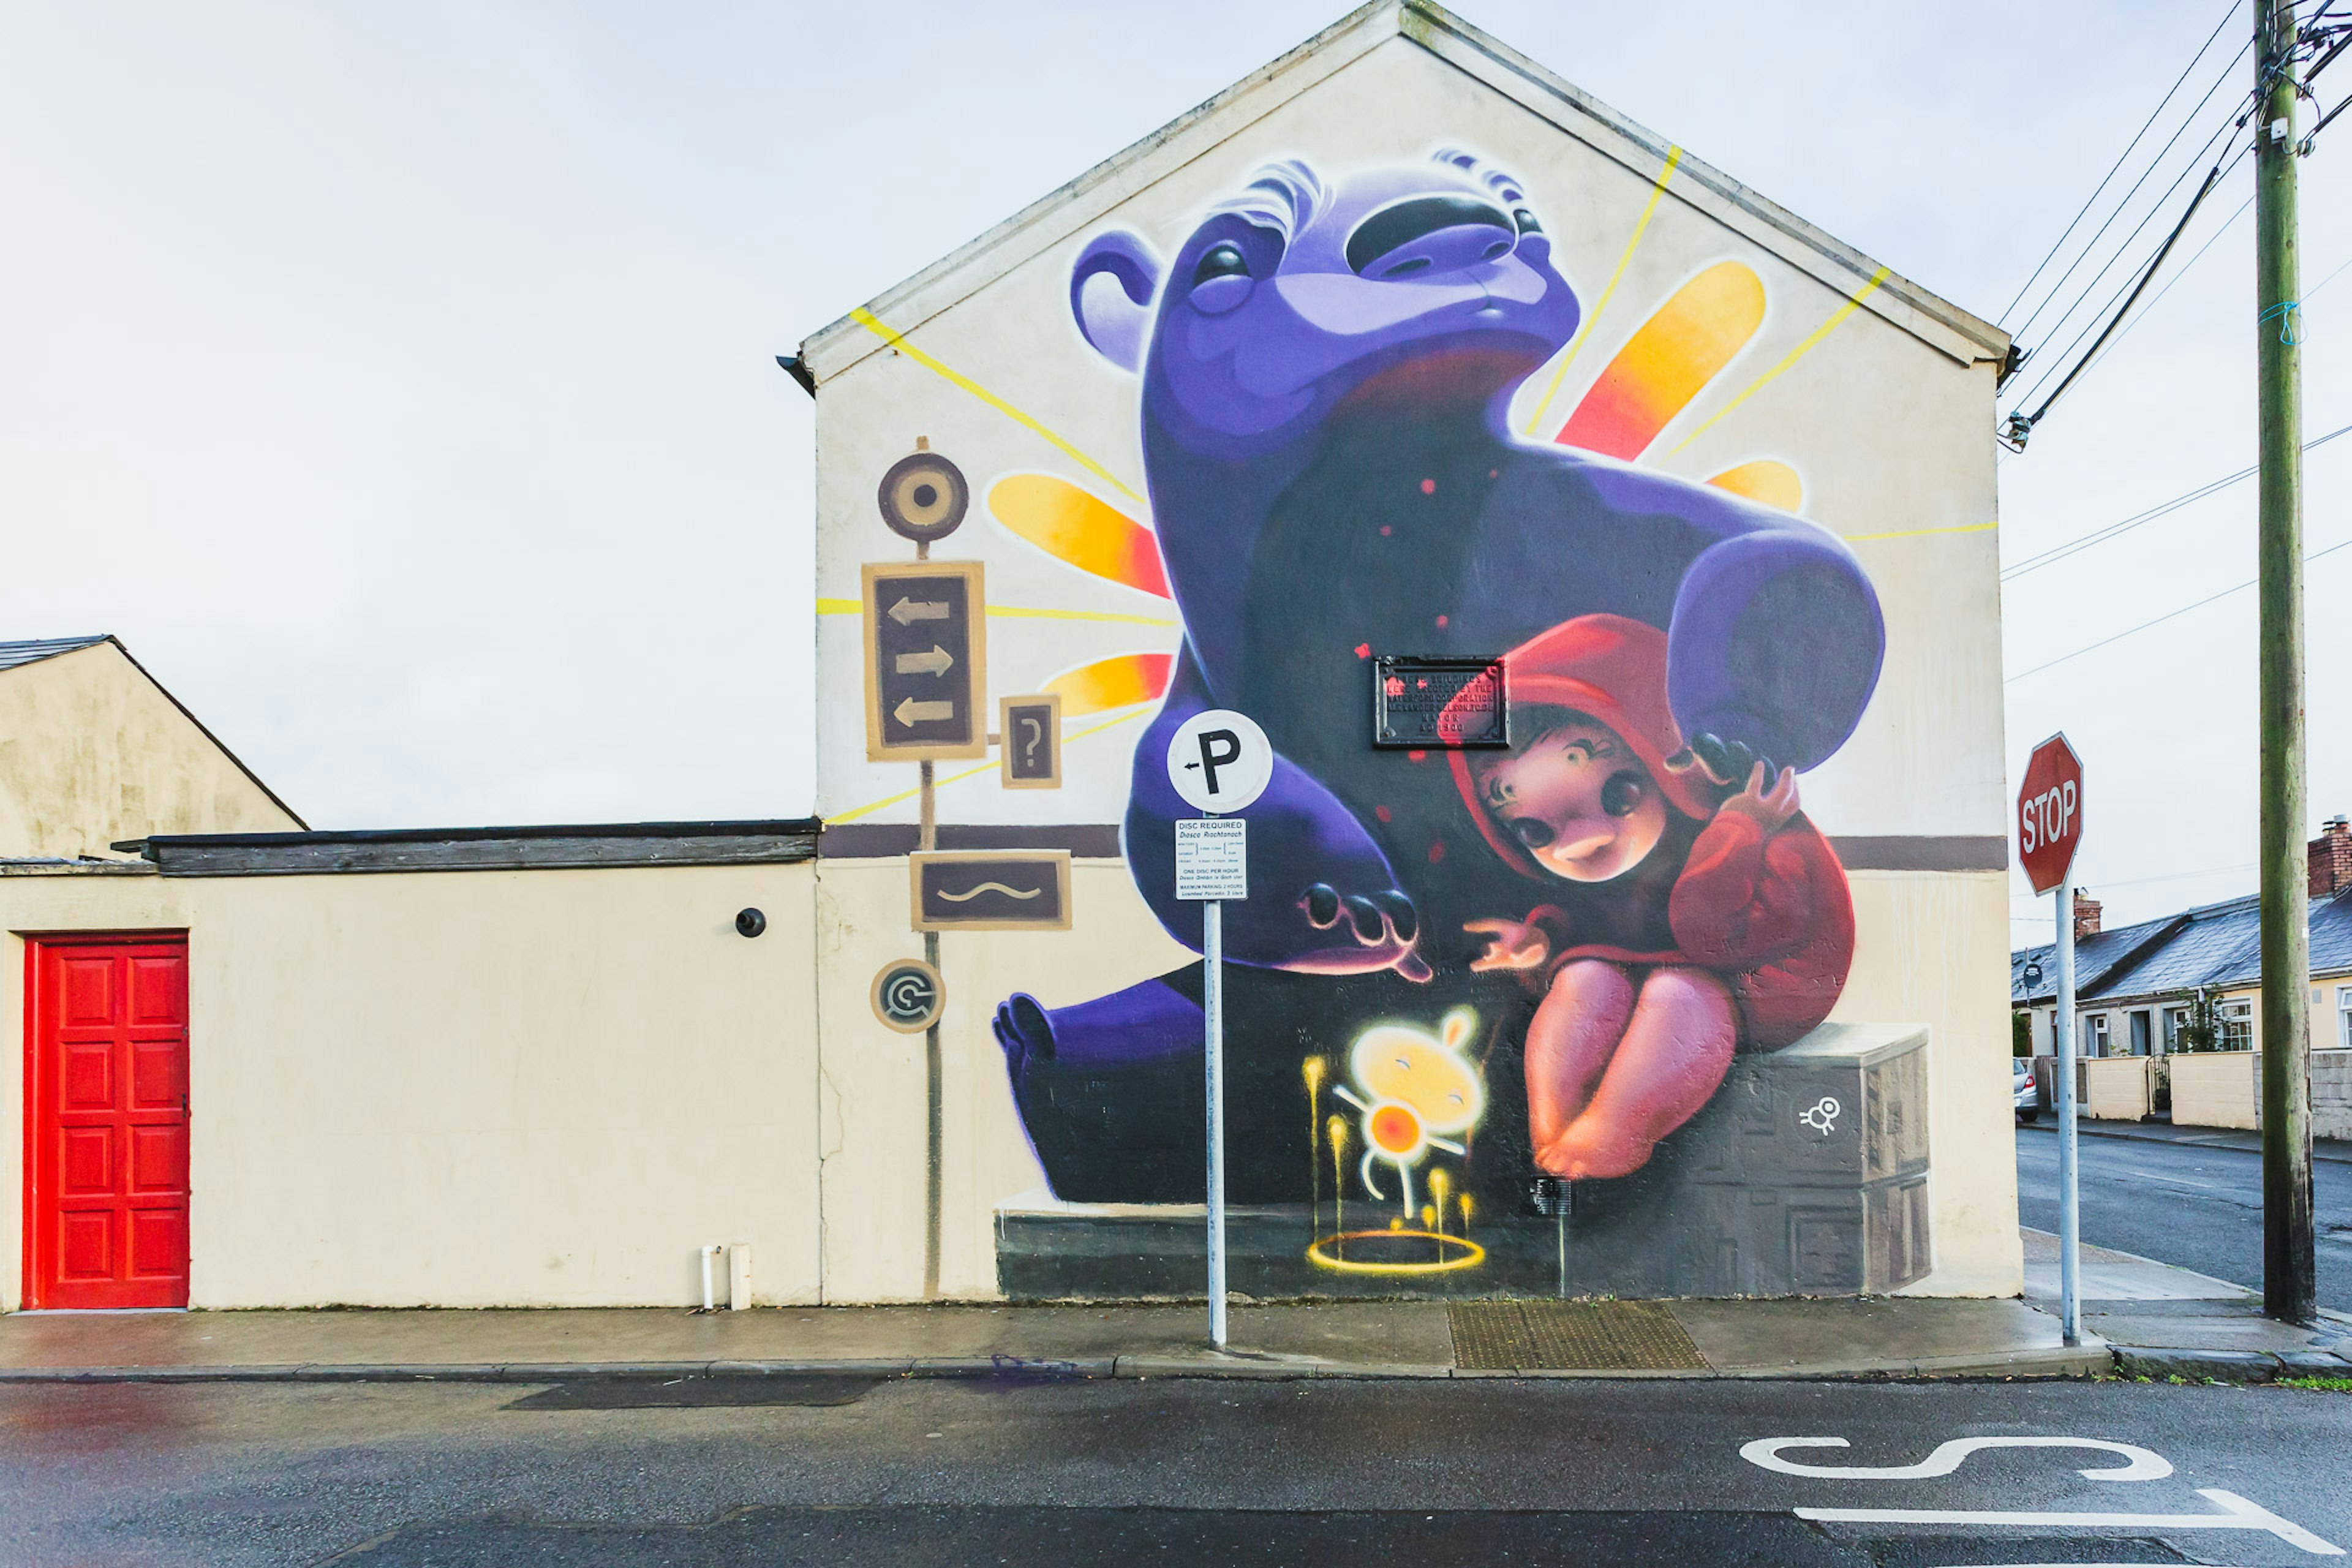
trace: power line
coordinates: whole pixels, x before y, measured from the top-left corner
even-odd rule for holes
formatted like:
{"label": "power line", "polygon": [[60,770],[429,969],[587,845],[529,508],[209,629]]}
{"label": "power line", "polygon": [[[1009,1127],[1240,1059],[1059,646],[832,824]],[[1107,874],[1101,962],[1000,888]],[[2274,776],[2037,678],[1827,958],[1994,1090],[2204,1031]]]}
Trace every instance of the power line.
{"label": "power line", "polygon": [[[2076,258],[2053,284],[2050,290],[2025,321],[2013,331],[2012,337],[2023,335],[2050,306],[2071,277],[2085,264],[2100,240],[2116,221],[2127,211],[2132,200],[2151,176],[2156,174],[2174,147],[2195,122],[2217,92],[2221,89],[2246,53],[2252,48],[2252,41],[2249,38],[2212,83],[2143,172],[2089,239]],[[2052,324],[2053,334],[2081,303],[2080,298]],[[2115,257],[2100,270],[2102,278],[2129,245],[2131,237],[2127,237]],[[2190,168],[2204,156],[2202,150],[2189,160]],[[2174,189],[2186,175],[2187,170],[2174,181]],[[2095,278],[2085,290],[2097,285]],[[2145,227],[2147,218],[2144,217],[2139,227]],[[2135,237],[2138,231],[2137,227],[2133,232]],[[2157,205],[2161,205],[2161,197]]]}
{"label": "power line", "polygon": [[[2137,272],[2136,284],[2129,279],[2118,287],[2117,294],[2129,288],[2130,295],[2086,354],[2065,373],[2058,386],[2032,415],[2023,416],[2024,428],[2028,431],[2049,410],[2095,354],[2153,278],[2203,200],[2227,171],[2219,158],[2185,210],[2151,260]],[[2217,131],[2107,261],[2086,285],[2081,296],[2053,323],[2053,334],[2088,299],[2090,294],[2128,250],[2132,243],[2161,210],[2164,200],[2169,198],[2210,148],[2236,127],[2234,122]],[[2059,354],[2061,363],[2093,330],[2108,307],[2104,304]],[[2060,372],[2054,365],[2018,396],[2012,408],[2031,401]],[[2110,295],[2107,304],[2112,304],[2117,295]],[[2234,168],[2236,159],[2230,160],[2229,168]],[[2246,150],[2242,149],[2237,157],[2242,158]]]}
{"label": "power line", "polygon": [[2003,320],[2012,313],[2110,184],[2192,71],[2238,12],[2236,0],[2231,0],[2215,29],[2193,57],[2103,179],[2001,314]]}
{"label": "power line", "polygon": [[[2045,670],[2255,586],[2256,580],[2250,580],[2122,631],[2006,679],[2004,686]],[[2352,545],[2352,540],[2347,540],[2304,557],[2305,565]]]}
{"label": "power line", "polygon": [[[2258,465],[2249,467],[2206,484],[2137,514],[2052,547],[2004,568],[2000,574],[2001,582],[2008,582],[2108,540],[2244,480],[2258,472]],[[2352,431],[2350,424],[2305,443],[2302,449],[2305,453]]]}
{"label": "power line", "polygon": [[2189,260],[2178,268],[2163,289],[2138,311],[2102,353],[2095,363],[2114,353],[2120,345],[2157,308],[2169,293],[2198,264],[2211,248],[2252,207],[2255,198],[2250,195],[2245,201],[2206,241]]}

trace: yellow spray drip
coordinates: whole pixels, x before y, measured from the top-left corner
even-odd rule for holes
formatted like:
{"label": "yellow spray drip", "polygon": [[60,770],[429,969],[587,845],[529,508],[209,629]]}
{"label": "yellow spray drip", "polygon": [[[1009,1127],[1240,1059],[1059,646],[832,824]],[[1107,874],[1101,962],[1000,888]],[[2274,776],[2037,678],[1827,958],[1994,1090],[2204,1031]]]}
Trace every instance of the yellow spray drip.
{"label": "yellow spray drip", "polygon": [[1326,1060],[1319,1057],[1308,1057],[1301,1065],[1308,1100],[1310,1146],[1310,1205],[1309,1217],[1310,1243],[1315,1239],[1319,1228],[1319,1089],[1327,1070]]}
{"label": "yellow spray drip", "polygon": [[1335,1257],[1344,1258],[1344,1157],[1348,1138],[1346,1119],[1336,1115],[1328,1119],[1328,1128],[1335,1174],[1335,1210],[1334,1242]]}
{"label": "yellow spray drip", "polygon": [[1429,1222],[1437,1234],[1437,1251],[1441,1262],[1445,1255],[1445,1235],[1444,1227],[1447,1196],[1450,1187],[1450,1174],[1444,1168],[1433,1170],[1430,1178],[1430,1187],[1434,1203],[1424,1211],[1430,1217]]}
{"label": "yellow spray drip", "polygon": [[1457,1201],[1462,1225],[1462,1235],[1465,1241],[1468,1239],[1469,1229],[1474,1205],[1472,1195],[1466,1192],[1460,1194]]}

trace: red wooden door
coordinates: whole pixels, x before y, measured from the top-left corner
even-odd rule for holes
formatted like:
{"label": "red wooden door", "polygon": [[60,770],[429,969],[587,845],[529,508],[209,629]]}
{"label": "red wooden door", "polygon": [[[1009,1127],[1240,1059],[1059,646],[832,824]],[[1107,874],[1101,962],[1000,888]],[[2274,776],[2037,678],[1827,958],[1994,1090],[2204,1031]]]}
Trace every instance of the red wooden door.
{"label": "red wooden door", "polygon": [[188,1293],[188,988],[185,937],[118,936],[32,940],[27,942],[27,1212],[25,1301],[29,1308],[93,1309],[185,1306]]}

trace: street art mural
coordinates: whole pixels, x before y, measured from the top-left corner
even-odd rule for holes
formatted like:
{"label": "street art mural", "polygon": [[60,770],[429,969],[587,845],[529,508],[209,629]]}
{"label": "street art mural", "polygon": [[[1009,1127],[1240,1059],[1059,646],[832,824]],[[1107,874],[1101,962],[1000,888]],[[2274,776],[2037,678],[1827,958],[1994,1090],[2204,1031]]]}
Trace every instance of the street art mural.
{"label": "street art mural", "polygon": [[[1249,811],[1251,899],[1227,907],[1229,1184],[1236,1205],[1308,1207],[1305,1258],[1334,1273],[1475,1272],[1486,1259],[1471,1222],[1557,1217],[1577,1188],[1629,1178],[1717,1095],[1738,1057],[1788,1047],[1828,1016],[1851,963],[1854,927],[1843,871],[1801,808],[1800,777],[1840,747],[1873,695],[1885,637],[1873,584],[1841,540],[1801,518],[1795,469],[1762,459],[1698,484],[1638,465],[1655,436],[1757,331],[1767,308],[1758,274],[1737,259],[1707,265],[1657,308],[1560,421],[1513,428],[1514,395],[1574,341],[1585,308],[1553,262],[1540,203],[1513,174],[1454,150],[1419,162],[1334,171],[1301,158],[1259,169],[1168,253],[1118,226],[1086,239],[1069,274],[1071,320],[1092,350],[1137,376],[1151,530],[1066,479],[1019,472],[988,488],[999,524],[1074,565],[1175,600],[1184,634],[1177,654],[1099,660],[1054,683],[1082,710],[1160,696],[1160,711],[1137,743],[1123,845],[1138,889],[1172,936],[1199,951],[1200,909],[1173,899],[1173,820],[1188,815],[1160,766],[1170,732],[1203,708],[1235,707],[1257,720],[1280,752],[1272,786]],[[1014,992],[992,1024],[1026,1131],[1058,1198],[1103,1205],[1199,1201],[1202,1021],[1198,964],[1057,1009]],[[1465,749],[1457,695],[1423,746],[1378,751],[1368,742],[1374,665],[1388,654],[1500,658],[1508,747]]]}
{"label": "street art mural", "polygon": [[[1773,315],[1764,277],[1733,244],[1638,299],[1618,291],[1675,163],[1668,158],[1613,274],[1572,282],[1558,263],[1545,195],[1477,153],[1446,148],[1423,157],[1356,162],[1307,155],[1245,166],[1189,218],[1114,217],[1059,252],[1065,314],[1034,325],[1128,379],[1142,494],[1025,410],[857,313],[867,331],[1062,450],[1071,467],[975,468],[969,494],[998,541],[1166,603],[1175,641],[1020,672],[1077,742],[1135,719],[1119,847],[1138,896],[1177,944],[1201,951],[1200,906],[1174,898],[1174,822],[1189,816],[1161,767],[1171,732],[1206,708],[1249,713],[1278,752],[1270,786],[1249,810],[1249,899],[1224,906],[1227,1165],[1236,1289],[1254,1293],[1888,1289],[1927,1270],[1925,1033],[1822,1030],[1854,963],[1854,908],[1838,853],[1805,809],[1805,776],[1840,752],[1871,707],[1887,643],[1877,591],[1845,540],[1803,517],[1806,487],[1793,460],[1755,454],[1701,480],[1661,467],[1851,314],[1875,279],[1781,362],[1726,402],[1721,383]],[[1087,996],[1064,980],[994,985],[979,1002],[1050,1203],[996,1200],[997,1285],[1014,1297],[1184,1293],[1197,1289],[1203,1112],[1202,973],[1197,961]],[[1577,362],[1611,300],[1620,318],[1605,364]],[[1671,446],[1661,437],[1706,393],[1718,406]]]}

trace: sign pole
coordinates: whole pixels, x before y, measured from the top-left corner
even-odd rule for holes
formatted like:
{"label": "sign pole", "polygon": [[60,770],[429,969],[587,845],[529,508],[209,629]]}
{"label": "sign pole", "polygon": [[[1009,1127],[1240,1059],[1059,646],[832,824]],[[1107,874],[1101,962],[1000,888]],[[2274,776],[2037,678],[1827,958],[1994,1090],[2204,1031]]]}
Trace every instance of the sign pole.
{"label": "sign pole", "polygon": [[2060,1247],[2061,1300],[2063,1343],[2071,1347],[2079,1343],[2079,1202],[2075,1028],[2074,910],[2071,870],[2083,832],[2086,792],[2083,763],[2061,731],[2040,743],[2030,757],[2017,801],[2020,863],[2034,892],[2054,895],[2056,986],[2054,1026],[2054,1096],[2059,1123]]}
{"label": "sign pole", "polygon": [[1207,1119],[1207,1228],[1210,1337],[1213,1347],[1221,1350],[1227,1345],[1227,1292],[1223,1070],[1222,900],[1209,900],[1203,905],[1203,1006],[1205,1024]]}
{"label": "sign pole", "polygon": [[2071,1347],[2079,1344],[2079,1231],[2075,1043],[2074,927],[2071,883],[2063,880],[2055,891],[2057,993],[2055,1027],[2057,1109],[2059,1121],[2060,1253],[2062,1322],[2063,1343]]}
{"label": "sign pole", "polygon": [[1172,822],[1176,898],[1202,903],[1202,1001],[1206,1112],[1206,1242],[1211,1346],[1222,1352],[1228,1342],[1226,1217],[1224,1167],[1223,1031],[1222,902],[1248,898],[1247,818],[1236,816],[1256,801],[1271,779],[1275,753],[1263,731],[1244,713],[1211,709],[1194,715],[1180,725],[1170,739],[1166,770],[1175,794],[1203,815]]}

